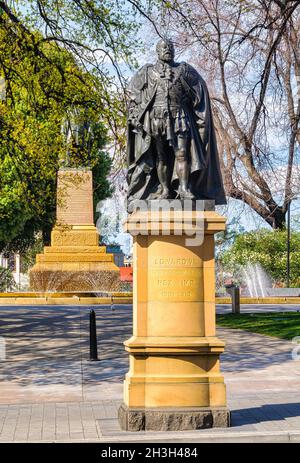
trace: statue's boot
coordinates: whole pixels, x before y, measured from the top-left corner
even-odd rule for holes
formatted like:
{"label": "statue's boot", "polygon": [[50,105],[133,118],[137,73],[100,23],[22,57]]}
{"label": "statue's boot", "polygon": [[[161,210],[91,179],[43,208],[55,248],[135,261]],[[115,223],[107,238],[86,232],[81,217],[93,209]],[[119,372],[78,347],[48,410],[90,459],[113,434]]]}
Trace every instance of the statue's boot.
{"label": "statue's boot", "polygon": [[178,197],[182,200],[189,199],[191,200],[196,199],[194,195],[189,189],[185,189],[181,187],[179,187],[178,193]]}
{"label": "statue's boot", "polygon": [[170,199],[170,194],[169,190],[163,190],[161,194],[159,195],[159,199]]}

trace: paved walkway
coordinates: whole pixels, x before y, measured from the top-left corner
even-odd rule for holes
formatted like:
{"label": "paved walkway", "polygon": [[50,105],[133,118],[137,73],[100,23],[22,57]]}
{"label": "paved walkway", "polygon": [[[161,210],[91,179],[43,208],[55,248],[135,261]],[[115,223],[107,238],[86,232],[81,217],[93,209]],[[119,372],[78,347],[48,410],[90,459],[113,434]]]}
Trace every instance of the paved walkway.
{"label": "paved walkway", "polygon": [[0,441],[51,441],[91,441],[118,442],[139,441],[149,442],[256,441],[300,441],[300,360],[292,360],[291,352],[295,345],[290,342],[237,330],[219,329],[217,334],[227,342],[226,350],[222,358],[222,368],[226,380],[229,406],[232,411],[232,427],[228,429],[219,429],[174,433],[151,432],[134,434],[121,432],[117,422],[117,410],[122,400],[122,380],[128,368],[128,359],[121,343],[131,334],[131,306],[96,307],[100,361],[91,363],[88,359],[88,319],[89,307],[0,307],[0,336],[4,336],[6,348],[6,360],[0,360]]}

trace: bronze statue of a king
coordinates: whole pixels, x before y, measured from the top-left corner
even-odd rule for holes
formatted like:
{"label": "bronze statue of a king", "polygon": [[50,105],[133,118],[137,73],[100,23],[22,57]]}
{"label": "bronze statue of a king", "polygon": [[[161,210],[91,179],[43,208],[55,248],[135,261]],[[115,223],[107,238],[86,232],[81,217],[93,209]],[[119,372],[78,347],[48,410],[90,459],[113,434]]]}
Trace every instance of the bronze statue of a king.
{"label": "bronze statue of a king", "polygon": [[226,202],[220,169],[209,95],[205,81],[193,67],[185,62],[180,63],[174,62],[174,47],[171,40],[159,40],[156,48],[158,58],[156,64],[146,64],[133,77],[128,88],[128,128],[127,151],[128,173],[128,210],[135,200],[174,199],[214,199],[216,204],[225,204]]}

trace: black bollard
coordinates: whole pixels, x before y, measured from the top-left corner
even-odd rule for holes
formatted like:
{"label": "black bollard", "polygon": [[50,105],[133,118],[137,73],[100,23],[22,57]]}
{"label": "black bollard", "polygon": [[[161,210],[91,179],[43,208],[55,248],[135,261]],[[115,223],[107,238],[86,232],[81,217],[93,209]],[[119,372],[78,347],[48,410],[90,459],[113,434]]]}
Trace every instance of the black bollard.
{"label": "black bollard", "polygon": [[232,313],[239,314],[240,314],[240,290],[239,286],[234,286],[233,285],[231,294],[232,302]]}
{"label": "black bollard", "polygon": [[97,342],[96,323],[96,317],[95,312],[94,310],[90,310],[90,316],[89,314],[90,322],[90,360],[92,361],[96,361],[100,359],[98,359]]}

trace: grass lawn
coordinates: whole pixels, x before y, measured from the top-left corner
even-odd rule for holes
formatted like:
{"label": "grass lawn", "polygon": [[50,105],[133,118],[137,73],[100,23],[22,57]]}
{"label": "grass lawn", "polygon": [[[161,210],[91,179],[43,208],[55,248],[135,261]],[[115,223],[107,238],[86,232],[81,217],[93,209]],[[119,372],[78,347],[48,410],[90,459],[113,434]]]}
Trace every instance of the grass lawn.
{"label": "grass lawn", "polygon": [[256,333],[262,334],[289,340],[296,336],[300,336],[300,312],[268,312],[270,313],[238,314],[223,314],[217,315],[217,325],[228,328],[241,329]]}

